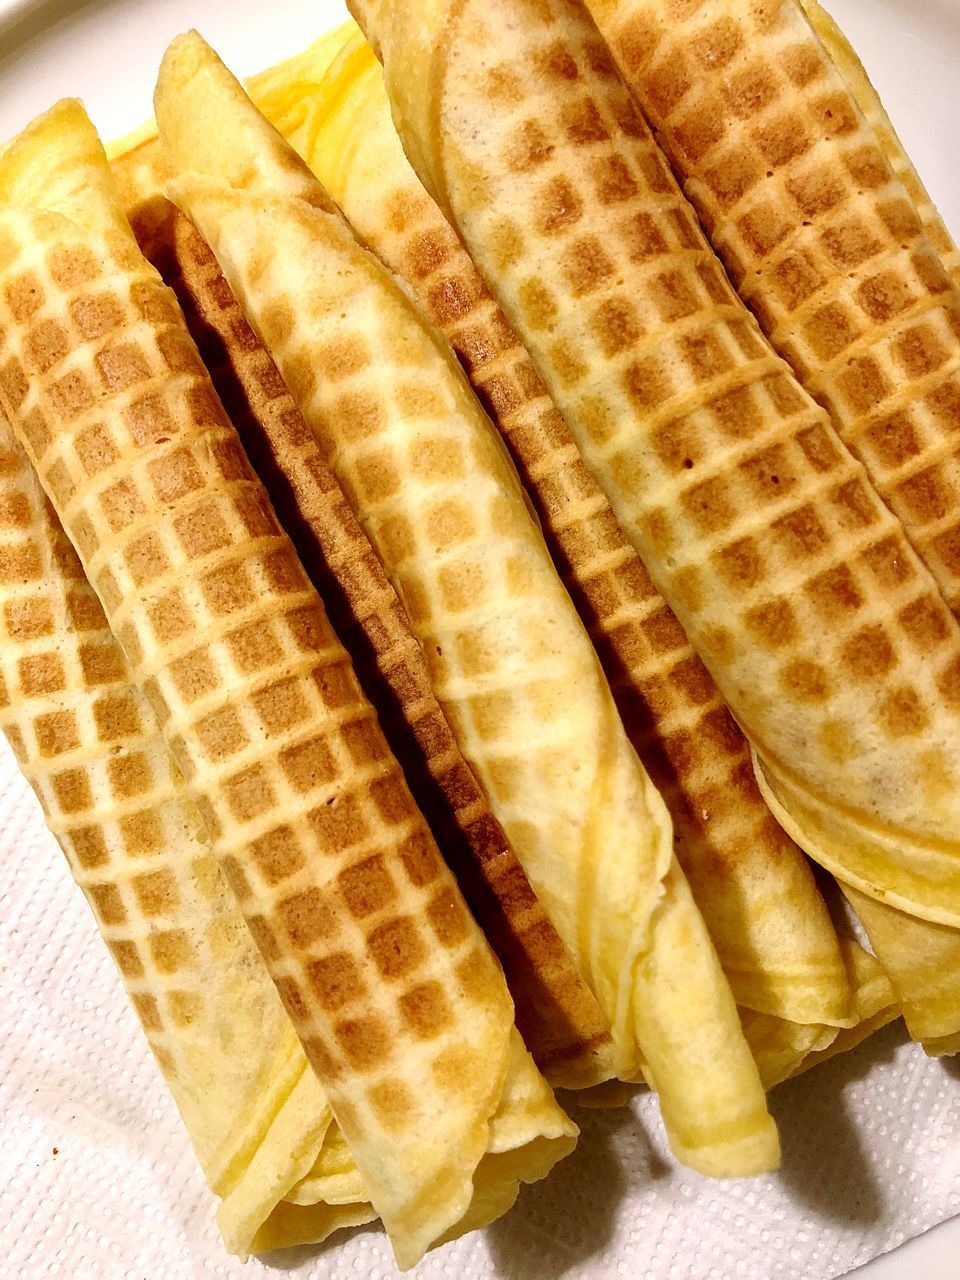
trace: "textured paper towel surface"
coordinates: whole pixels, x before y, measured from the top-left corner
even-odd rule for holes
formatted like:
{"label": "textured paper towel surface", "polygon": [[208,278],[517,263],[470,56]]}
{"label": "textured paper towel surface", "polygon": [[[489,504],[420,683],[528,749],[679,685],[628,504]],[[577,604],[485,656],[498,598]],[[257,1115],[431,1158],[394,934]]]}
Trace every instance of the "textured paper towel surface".
{"label": "textured paper towel surface", "polygon": [[[293,1250],[243,1265],[224,1254],[213,1220],[216,1203],[201,1178],[184,1132],[87,907],[4,744],[0,758],[0,1277],[111,1280],[115,1277],[374,1280],[397,1275],[384,1237],[373,1227],[342,1234],[320,1250]],[[525,1189],[515,1210],[493,1227],[434,1252],[412,1274],[425,1280],[559,1280],[560,1276],[678,1280],[830,1280],[960,1211],[960,1065],[930,1061],[895,1027],[880,1033],[868,1045],[776,1091],[773,1104],[783,1138],[784,1166],[778,1175],[739,1184],[713,1184],[670,1165],[651,1099],[638,1096],[630,1110],[575,1113],[584,1131],[580,1146],[546,1183]]]}

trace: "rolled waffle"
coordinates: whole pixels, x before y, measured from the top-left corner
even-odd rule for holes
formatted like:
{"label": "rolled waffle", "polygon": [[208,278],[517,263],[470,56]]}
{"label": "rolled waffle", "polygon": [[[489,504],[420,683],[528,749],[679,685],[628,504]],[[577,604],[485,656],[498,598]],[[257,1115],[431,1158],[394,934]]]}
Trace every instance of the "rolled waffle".
{"label": "rolled waffle", "polygon": [[515,1004],[516,1023],[538,1066],[555,1087],[586,1088],[614,1074],[607,1024],[540,903],[466,762],[432,691],[425,662],[396,593],[267,352],[248,325],[210,250],[192,224],[160,195],[161,153],[155,138],[112,162],[134,231],[144,252],[176,294],[212,381],[313,582],[318,586],[337,634],[346,647],[388,739],[406,771],[408,781],[473,912],[502,963]]}
{"label": "rolled waffle", "polygon": [[[657,1089],[673,1151],[707,1173],[741,1173],[768,1167],[776,1157],[776,1138],[727,984],[672,851],[667,813],[625,738],[591,646],[554,571],[502,445],[470,391],[452,356],[380,264],[362,249],[322,188],[196,34],[176,40],[164,59],[155,101],[161,138],[179,175],[168,189],[207,239],[325,453],[398,591],[424,652],[438,699],[544,905],[609,1020],[621,1076],[645,1075]],[[200,116],[212,124],[201,137],[190,123]]]}
{"label": "rolled waffle", "polygon": [[806,390],[829,410],[842,439],[863,462],[876,488],[893,509],[955,612],[960,611],[960,301],[903,183],[894,171],[882,140],[864,117],[841,71],[815,34],[798,0],[702,0],[669,8],[656,0],[586,0],[738,290],[775,348],[790,362]]}
{"label": "rolled waffle", "polygon": [[[836,68],[843,77],[847,87],[895,173],[910,196],[926,236],[936,250],[946,271],[956,286],[960,284],[960,251],[902,144],[877,92],[860,60],[838,25],[817,0],[800,0],[806,15]],[[331,33],[324,48],[329,57],[336,53],[335,33]]]}
{"label": "rolled waffle", "polygon": [[168,745],[188,779],[220,861],[402,1264],[410,1264],[435,1240],[510,1206],[519,1180],[540,1177],[572,1146],[574,1131],[520,1043],[503,977],[438,853],[319,601],[223,413],[172,296],[143,258],[124,218],[99,140],[78,104],[65,102],[27,128],[0,160],[0,263],[4,272],[0,400],[93,584],[132,672],[154,709]]}
{"label": "rolled waffle", "polygon": [[445,334],[508,447],[534,504],[555,563],[581,614],[601,659],[630,741],[665,799],[673,820],[675,849],[739,1004],[777,1017],[812,1024],[840,1022],[850,1016],[850,985],[834,929],[805,859],[771,816],[758,791],[747,745],[706,671],[624,534],[519,339],[503,316],[452,229],[410,168],[392,123],[381,71],[366,42],[351,23],[338,50],[329,40],[252,81],[251,92],[311,167],[366,243],[413,291],[427,318]]}
{"label": "rolled waffle", "polygon": [[[956,929],[960,921],[960,630],[897,520],[879,499],[820,407],[802,390],[731,288],[588,17],[564,0],[477,0],[437,5],[415,26],[403,23],[400,3],[354,6],[384,61],[386,81],[407,153],[439,202],[453,217],[467,248],[522,339],[617,516],[757,752],[760,784],[786,830],[845,884],[913,916]],[[595,263],[585,292],[576,271],[584,259]],[[956,1000],[947,1015],[960,1023]]]}
{"label": "rolled waffle", "polygon": [[[218,1217],[227,1247],[236,1253],[323,1238],[338,1227],[368,1221],[372,1215],[362,1190],[336,1204],[322,1204],[326,1188],[316,1169],[333,1117],[213,855],[181,773],[169,755],[150,705],[134,685],[95,595],[7,422],[0,416],[0,723],[95,916],[213,1191],[224,1199]],[[299,1213],[292,1237],[283,1203],[314,1207]]]}

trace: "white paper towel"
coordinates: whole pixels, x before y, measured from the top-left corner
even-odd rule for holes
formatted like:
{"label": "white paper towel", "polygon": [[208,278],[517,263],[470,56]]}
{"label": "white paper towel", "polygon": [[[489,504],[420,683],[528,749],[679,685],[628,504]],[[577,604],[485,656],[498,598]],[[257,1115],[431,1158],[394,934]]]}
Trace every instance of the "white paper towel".
{"label": "white paper towel", "polygon": [[[374,1227],[341,1234],[319,1250],[294,1249],[243,1265],[225,1254],[213,1222],[216,1201],[204,1185],[186,1136],[89,911],[4,744],[0,759],[0,1278],[65,1277],[75,1280],[231,1278],[246,1280],[379,1280],[397,1275],[385,1237]],[[960,1211],[960,1064],[930,1061],[893,1026],[860,1048],[775,1091],[772,1103],[783,1141],[783,1167],[776,1176],[722,1185],[675,1168],[667,1154],[652,1099],[639,1096],[628,1110],[574,1113],[584,1131],[578,1149],[546,1182],[524,1190],[514,1211],[490,1228],[432,1253],[412,1274],[423,1279],[558,1280],[561,1276],[663,1280],[830,1280]]]}

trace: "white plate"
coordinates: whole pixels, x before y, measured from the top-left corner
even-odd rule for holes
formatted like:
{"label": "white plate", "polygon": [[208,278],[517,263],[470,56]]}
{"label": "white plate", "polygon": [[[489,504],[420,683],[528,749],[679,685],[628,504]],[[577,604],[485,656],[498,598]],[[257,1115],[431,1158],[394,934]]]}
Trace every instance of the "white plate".
{"label": "white plate", "polygon": [[[198,25],[236,71],[253,72],[294,51],[345,16],[340,0],[285,0],[267,7],[255,0],[155,0],[151,2],[59,0],[0,0],[0,139],[8,137],[60,96],[80,95],[104,137],[121,135],[151,113],[150,96],[160,54],[168,38],[191,25]],[[829,6],[852,39],[877,84],[911,154],[952,229],[960,235],[960,178],[955,160],[960,84],[960,7],[957,0],[828,0]],[[62,866],[15,885],[0,901],[0,948],[22,922],[49,914],[84,938],[71,952],[75,968],[67,974],[56,968],[62,951],[54,939],[44,952],[52,971],[38,977],[36,992],[7,990],[18,998],[15,1009],[43,1019],[43,991],[88,1011],[92,1020],[120,1007],[115,977]],[[4,1164],[0,1140],[0,1196],[3,1218],[30,1230],[35,1215],[50,1218],[49,1242],[14,1271],[5,1270],[6,1255],[0,1250],[0,1276],[78,1275],[69,1241],[81,1238],[83,1223],[58,1219],[58,1210],[78,1214],[76,1193],[71,1200],[48,1168],[51,1157],[47,1149],[19,1168]],[[956,1280],[960,1272],[960,1219],[954,1219],[857,1272],[866,1280]],[[35,858],[52,862],[49,842],[5,751],[0,754],[0,854],[13,842],[38,851]],[[118,1057],[150,1087],[153,1069],[131,1019],[121,1012],[119,1028],[111,1023]],[[150,1250],[141,1239],[97,1267],[97,1278],[149,1273]],[[189,1196],[204,1197],[184,1143],[173,1151],[170,1138],[169,1157]],[[94,1178],[99,1149],[80,1143],[80,1157],[64,1164],[61,1178]],[[216,1274],[221,1268],[185,1244],[184,1275]],[[69,1132],[79,1117],[63,1113],[64,1081],[58,1093],[50,1086],[52,1121]],[[212,1201],[185,1206],[178,1201],[175,1215],[187,1224],[208,1219]],[[171,1126],[171,1108],[159,1102],[144,1122]],[[123,1119],[125,1076],[120,1072],[115,1092],[117,1113]],[[84,1105],[82,1081],[77,1081],[72,1106],[78,1113]],[[44,901],[32,917],[30,911],[42,883]],[[154,1174],[159,1187],[169,1172],[161,1164]],[[119,1123],[115,1144],[124,1145],[124,1123]],[[57,1037],[57,1022],[48,1020],[47,1035]],[[92,1204],[91,1217],[102,1213],[102,1205]],[[38,1075],[36,1093],[49,1083]],[[152,1223],[145,1221],[142,1233],[149,1238]],[[729,1277],[712,1267],[710,1276]]]}

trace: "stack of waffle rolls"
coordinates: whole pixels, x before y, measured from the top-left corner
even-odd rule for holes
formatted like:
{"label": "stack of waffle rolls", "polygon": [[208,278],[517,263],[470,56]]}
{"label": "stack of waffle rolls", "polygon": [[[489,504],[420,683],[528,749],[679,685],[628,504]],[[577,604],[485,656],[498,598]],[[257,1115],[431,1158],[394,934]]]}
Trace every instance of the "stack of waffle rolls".
{"label": "stack of waffle rolls", "polygon": [[[715,751],[720,771],[710,769],[710,746],[719,738],[708,734],[704,774],[687,803],[671,794],[669,771],[661,768],[656,777],[670,804],[679,858],[693,873],[693,887],[742,1010],[742,1025],[767,1088],[828,1054],[848,1049],[897,1014],[891,994],[871,959],[848,938],[837,939],[801,857],[772,820],[755,790],[745,742],[729,754]],[[388,118],[377,63],[351,23],[339,32],[320,39],[306,53],[257,78],[250,86],[254,99],[318,170],[322,157],[349,154],[358,192],[369,193],[364,206],[337,196],[366,241],[393,267],[389,242],[375,232],[369,211],[382,206],[409,214],[399,231],[442,246],[440,270],[418,283],[427,316],[443,325],[443,317],[429,310],[430,296],[465,295],[478,298],[472,315],[461,308],[446,334],[462,359],[468,332],[474,352],[502,348],[506,325],[452,233],[407,166]],[[260,447],[278,422],[298,419],[278,376],[265,379],[261,368],[273,363],[235,314],[237,306],[194,230],[158,193],[168,171],[155,135],[149,128],[114,146],[114,166],[140,245],[178,292],[214,381],[262,475],[272,471],[281,486],[291,458],[277,469],[277,446]],[[643,568],[596,488],[554,525],[568,530],[567,547],[586,546],[583,530],[586,516],[618,540],[613,564],[602,542],[594,557],[579,556],[567,581],[576,596],[580,571],[583,612],[589,622],[591,600],[599,607],[605,590],[618,589],[622,604],[591,630],[596,643],[609,634],[611,652],[622,660],[620,708],[635,744],[655,767],[661,741],[670,755],[666,724],[650,735],[624,634],[643,639],[637,628],[624,627],[632,594],[641,617],[666,608],[652,593]],[[575,470],[578,491],[591,483],[564,431],[516,338],[501,360],[476,359],[469,371],[480,394],[503,367],[511,365],[519,399],[511,421],[548,445],[543,431],[550,426],[557,469]],[[333,535],[315,515],[310,522],[322,554],[305,560],[315,581],[323,581],[328,605],[337,597],[337,564],[325,565]],[[541,1068],[557,1084],[556,1061],[544,1055],[542,1037],[528,1037],[528,993],[511,980],[519,1024]],[[750,800],[738,831],[739,806],[725,805],[727,844],[718,839],[718,801],[730,776]],[[710,846],[691,864],[679,824],[701,825],[699,814],[708,802],[710,822],[702,822]],[[664,657],[680,685],[693,657],[688,646],[670,646]],[[853,980],[853,1026],[843,1031],[819,1020],[842,1008],[849,1022],[848,972]],[[844,966],[832,987],[823,980],[823,953],[835,966],[840,949]],[[281,513],[294,530],[305,523],[296,503],[281,505]],[[502,960],[506,952],[487,915],[479,916]],[[751,859],[751,833],[767,855],[767,867]],[[326,107],[335,94],[344,117],[338,129]],[[716,696],[699,709],[708,724],[718,716]],[[351,618],[333,617],[348,646]],[[350,516],[338,495],[338,530]],[[260,383],[274,388],[266,415]],[[392,722],[390,698],[377,709]],[[799,954],[794,938],[810,942],[807,954]],[[737,925],[723,929],[723,906]],[[353,135],[365,138],[366,150],[350,145]],[[375,647],[375,632],[366,627],[367,648]],[[561,541],[553,541],[554,555],[563,564]],[[379,90],[371,100],[367,91],[373,75]],[[361,108],[369,101],[378,103],[375,115]],[[363,647],[352,646],[355,660],[362,663]],[[541,519],[550,538],[551,527],[541,506]],[[347,612],[357,617],[361,605],[353,602]],[[355,574],[345,582],[348,593],[357,581]],[[488,399],[494,421],[504,426]],[[535,499],[540,494],[524,473]],[[344,64],[353,72],[344,84]],[[685,740],[695,738],[696,720]]]}
{"label": "stack of waffle rolls", "polygon": [[[4,269],[0,405],[31,462],[101,602],[132,679],[150,704],[228,881],[361,1175],[363,1191],[389,1232],[400,1264],[410,1265],[430,1244],[495,1217],[515,1199],[518,1181],[540,1178],[572,1146],[576,1133],[520,1041],[503,976],[439,854],[316,593],[278,522],[211,385],[173,297],[143,257],[127,223],[100,143],[78,103],[64,102],[29,127],[0,159],[0,258]],[[61,772],[59,803],[69,811],[89,804],[89,780],[82,769]],[[193,946],[185,931],[167,931],[160,962],[167,971],[193,965]],[[168,875],[139,909],[175,912],[177,886]],[[134,757],[120,775],[141,792],[150,785],[148,761]],[[124,907],[117,889],[103,896],[116,918]],[[157,1019],[170,1018],[177,1005],[156,1003]]]}
{"label": "stack of waffle rolls", "polygon": [[[639,691],[641,672],[631,670],[628,638],[643,641],[643,632],[623,622],[663,610],[637,557],[584,468],[517,340],[505,344],[506,325],[451,231],[409,170],[390,123],[377,64],[351,23],[340,32],[322,38],[304,54],[255,79],[250,85],[254,99],[332,187],[363,238],[393,268],[402,268],[406,255],[392,250],[386,229],[374,222],[374,209],[388,209],[402,244],[431,245],[441,265],[430,275],[408,270],[406,278],[466,364],[478,393],[503,383],[503,369],[512,369],[513,410],[506,420],[555,464],[548,474],[573,472],[573,486],[585,500],[550,518],[518,457],[561,569],[565,545],[574,556],[566,581],[580,601],[594,639],[621,659],[621,672],[607,664],[631,738],[654,767],[679,739],[677,718],[648,727],[649,708]],[[656,776],[674,817],[676,844],[742,1010],[743,1028],[767,1087],[828,1054],[849,1048],[897,1013],[890,992],[871,959],[846,937],[839,943],[800,854],[770,818],[752,782],[748,751],[742,737],[729,753],[710,748],[735,732],[730,723],[726,735],[708,731],[698,786],[671,791],[670,771],[661,767]],[[262,375],[269,357],[238,321],[228,288],[206,257],[197,233],[158,193],[168,174],[155,134],[149,127],[115,146],[114,167],[140,244],[179,294],[216,385],[260,470],[282,475],[274,455],[263,457],[257,441],[293,412],[279,379]],[[830,1002],[848,1014],[847,972],[854,983],[854,1026],[843,1031],[817,1020],[831,1016]],[[678,687],[694,659],[688,646],[669,645],[663,656],[664,669],[676,668]],[[476,298],[473,310],[461,306],[446,327],[441,309],[431,310],[431,296]],[[357,199],[342,198],[334,157],[348,156]],[[604,528],[618,555],[602,542],[592,557],[585,553],[590,528]],[[835,965],[842,946],[844,967],[832,988],[823,979],[823,954]],[[313,578],[329,583],[328,605],[336,595],[335,575],[307,559]],[[690,863],[681,833],[683,821],[705,834],[690,841],[699,858]],[[621,603],[598,620],[591,616],[591,600],[598,610],[613,591]],[[719,717],[716,695],[698,709],[707,727]],[[746,805],[719,804],[730,777]],[[512,982],[521,1031],[527,995]],[[292,504],[280,507],[289,527],[304,523]],[[267,380],[274,390],[266,418],[259,385]],[[554,1079],[537,1043],[529,1041],[539,1065]],[[486,403],[509,443],[511,438],[489,397]],[[324,546],[332,538],[314,518],[312,525]],[[695,719],[683,741],[694,741],[699,721]],[[784,1023],[772,1010],[807,1021]],[[723,905],[736,925],[723,929]],[[339,633],[350,640],[335,612]]]}
{"label": "stack of waffle rolls", "polygon": [[[356,8],[383,62],[394,114],[408,155],[460,234],[535,363],[621,523],[710,671],[756,753],[759,785],[787,831],[852,891],[903,1004],[912,1033],[934,1052],[950,1049],[960,1021],[955,962],[946,976],[936,963],[952,956],[960,879],[957,875],[959,632],[940,587],[896,514],[883,504],[860,462],[844,447],[829,416],[772,350],[729,283],[589,18],[579,6],[559,2],[434,5],[415,31],[391,0]],[[950,329],[954,296],[939,264],[920,245],[914,261],[936,284],[929,324]],[[895,392],[924,418],[934,411],[902,367]],[[580,289],[576,266],[590,249],[598,250],[587,296]],[[894,910],[907,918],[905,931],[875,929],[873,917]],[[641,5],[663,41],[664,9]],[[945,555],[950,545],[949,514],[934,539]],[[765,6],[773,27],[790,6]],[[925,956],[902,945],[908,931],[912,944],[928,939]],[[938,402],[949,421],[950,390]]]}
{"label": "stack of waffle rolls", "polygon": [[[339,44],[327,36],[305,53],[250,82],[252,96],[320,178],[366,243],[412,289],[426,316],[445,334],[510,449],[537,510],[549,548],[602,659],[628,735],[670,808],[677,852],[739,1004],[750,1014],[743,1024],[766,1081],[780,1076],[767,1070],[773,1044],[780,1040],[779,1060],[799,1065],[807,1046],[849,1043],[830,1024],[850,1017],[847,971],[841,967],[838,940],[802,854],[772,818],[757,789],[747,744],[677,621],[659,594],[587,468],[535,369],[439,208],[425,191],[404,156],[390,117],[381,71],[353,24],[342,30]],[[868,1029],[858,997],[860,1035]],[[860,957],[859,978],[870,962]]]}
{"label": "stack of waffle rolls", "polygon": [[538,1066],[554,1087],[582,1089],[609,1079],[614,1073],[608,1026],[527,879],[461,752],[432,690],[426,664],[397,595],[271,359],[250,328],[206,244],[193,225],[159,194],[165,178],[159,145],[125,151],[112,165],[128,216],[142,250],[174,290],[214,386],[310,576],[319,589],[336,632],[347,649],[415,795],[475,915],[502,964],[515,1002],[517,1025]]}
{"label": "stack of waffle rolls", "polygon": [[[823,411],[764,340],[723,275],[583,6],[560,0],[431,3],[414,27],[399,1],[357,2],[356,12],[386,70],[352,24],[251,82],[252,101],[196,34],[173,42],[155,97],[159,127],[114,148],[114,176],[79,104],[60,103],[0,156],[0,721],[94,910],[215,1192],[227,1246],[240,1253],[323,1238],[338,1226],[382,1217],[403,1266],[433,1244],[494,1219],[574,1145],[576,1133],[542,1077],[603,1101],[615,1078],[654,1086],[674,1155],[705,1174],[743,1175],[774,1167],[779,1151],[762,1090],[851,1047],[903,1010],[928,1053],[960,1048],[955,811],[960,631],[897,515],[883,505]],[[945,282],[957,253],[852,50],[815,0],[803,0],[821,56],[908,199]],[[801,849],[835,873],[889,974],[831,918]],[[595,4],[599,21],[637,23],[645,4]],[[946,524],[913,539],[928,554],[951,538]],[[439,852],[506,971],[507,986]],[[837,416],[802,361],[798,379]],[[185,320],[143,255],[174,289]]]}
{"label": "stack of waffle rolls", "polygon": [[[395,585],[424,653],[438,699],[534,887],[609,1020],[620,1079],[646,1078],[656,1090],[675,1155],[708,1174],[755,1172],[777,1161],[776,1136],[728,986],[672,850],[669,817],[625,736],[592,648],[554,570],[504,450],[451,355],[379,262],[361,247],[325,192],[198,35],[176,40],[164,59],[155,100],[161,139],[178,175],[167,191],[203,233],[322,448]],[[199,114],[222,122],[215,147],[198,138],[189,122]]]}

